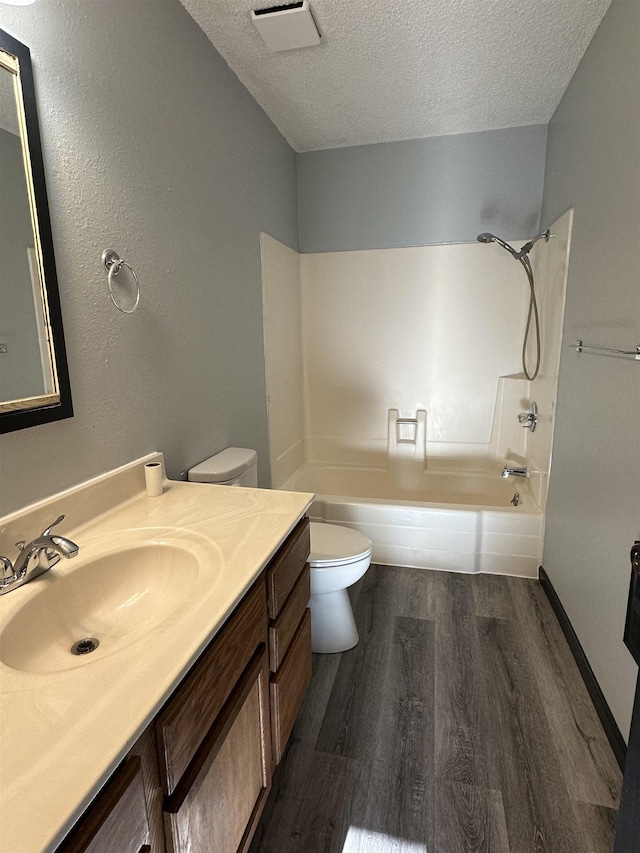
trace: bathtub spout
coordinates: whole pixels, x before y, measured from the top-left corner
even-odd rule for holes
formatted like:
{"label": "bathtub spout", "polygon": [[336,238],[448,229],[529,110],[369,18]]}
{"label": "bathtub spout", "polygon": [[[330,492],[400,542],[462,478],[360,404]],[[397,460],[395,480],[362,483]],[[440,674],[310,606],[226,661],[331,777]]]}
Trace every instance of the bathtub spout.
{"label": "bathtub spout", "polygon": [[504,466],[502,473],[502,477],[507,479],[510,475],[518,477],[526,478],[529,476],[528,467],[512,467]]}

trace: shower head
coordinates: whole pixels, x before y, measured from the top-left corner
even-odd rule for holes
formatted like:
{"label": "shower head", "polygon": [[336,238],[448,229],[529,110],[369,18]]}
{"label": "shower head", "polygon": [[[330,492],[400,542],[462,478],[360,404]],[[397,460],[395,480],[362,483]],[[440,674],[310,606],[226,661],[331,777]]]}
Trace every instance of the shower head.
{"label": "shower head", "polygon": [[517,258],[518,252],[511,246],[500,238],[493,234],[488,232],[483,232],[476,237],[477,241],[483,243],[488,243],[495,242],[497,243]]}
{"label": "shower head", "polygon": [[550,231],[548,228],[546,231],[538,235],[524,245],[519,251],[514,248],[503,240],[490,232],[483,232],[476,237],[477,241],[483,243],[488,243],[495,242],[505,249],[517,260],[524,262],[528,262],[527,256],[532,249],[534,245],[538,240],[543,239],[548,242],[550,235]]}

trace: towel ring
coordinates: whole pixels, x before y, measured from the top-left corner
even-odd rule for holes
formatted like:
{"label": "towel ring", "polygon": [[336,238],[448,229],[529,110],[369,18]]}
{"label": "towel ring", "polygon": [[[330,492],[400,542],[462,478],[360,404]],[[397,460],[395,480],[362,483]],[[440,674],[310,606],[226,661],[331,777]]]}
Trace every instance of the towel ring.
{"label": "towel ring", "polygon": [[[138,278],[136,273],[132,266],[121,258],[114,250],[108,249],[103,252],[102,261],[104,267],[108,274],[108,286],[110,299],[118,310],[126,314],[131,314],[136,310],[139,304],[140,296],[140,287]],[[123,308],[117,301],[113,292],[113,276],[117,276],[124,266],[131,272],[136,285],[136,297],[133,307],[129,309]]]}

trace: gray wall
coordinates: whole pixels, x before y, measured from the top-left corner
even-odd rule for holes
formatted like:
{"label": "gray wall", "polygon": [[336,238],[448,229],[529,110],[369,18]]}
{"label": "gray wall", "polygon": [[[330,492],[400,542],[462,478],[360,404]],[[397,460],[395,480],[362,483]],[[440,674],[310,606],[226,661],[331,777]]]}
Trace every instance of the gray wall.
{"label": "gray wall", "polygon": [[472,241],[480,231],[492,231],[507,239],[523,238],[538,231],[543,185],[547,127],[542,125],[452,136],[318,151],[298,155],[298,189],[300,249],[304,253],[368,249]]}
{"label": "gray wall", "polygon": [[43,394],[44,387],[32,286],[26,247],[34,247],[33,232],[24,171],[21,139],[9,131],[0,129],[0,340],[7,346],[7,353],[0,353],[0,400],[4,401]]}
{"label": "gray wall", "polygon": [[[260,228],[297,249],[295,154],[177,0],[111,0],[104,2],[49,0],[23,8],[0,5],[0,27],[26,43],[32,50],[75,415],[73,419],[13,433],[0,438],[2,465],[1,511],[7,511],[158,448],[166,453],[169,474],[175,475],[230,442],[257,448],[265,483],[268,460],[261,299]],[[138,271],[142,293],[140,310],[129,317],[117,312],[109,300],[100,254],[107,246],[117,249]]]}
{"label": "gray wall", "polygon": [[629,726],[637,668],[622,641],[630,569],[629,550],[640,529],[640,366],[633,361],[577,354],[566,346],[580,337],[588,343],[631,348],[640,342],[640,286],[638,260],[640,238],[640,4],[635,0],[614,0],[550,123],[542,219],[551,222],[569,206],[575,206],[554,451],[546,524],[544,565],[565,607],[624,736]]}

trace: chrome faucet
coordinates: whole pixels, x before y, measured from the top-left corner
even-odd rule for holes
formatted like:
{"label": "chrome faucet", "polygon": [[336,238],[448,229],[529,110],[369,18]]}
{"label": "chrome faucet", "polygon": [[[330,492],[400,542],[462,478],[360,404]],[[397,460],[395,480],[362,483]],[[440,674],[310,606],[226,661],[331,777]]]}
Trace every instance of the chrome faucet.
{"label": "chrome faucet", "polygon": [[14,564],[5,556],[0,556],[0,595],[7,593],[27,583],[50,569],[63,557],[70,559],[78,554],[79,548],[77,544],[62,536],[51,534],[52,529],[66,517],[62,514],[38,537],[28,544],[24,540],[16,543],[20,552]]}
{"label": "chrome faucet", "polygon": [[504,466],[502,473],[502,477],[507,478],[511,476],[526,478],[529,476],[528,467],[512,467]]}

